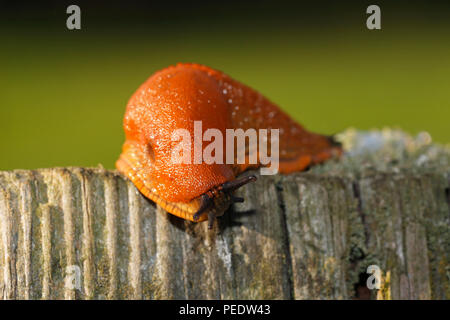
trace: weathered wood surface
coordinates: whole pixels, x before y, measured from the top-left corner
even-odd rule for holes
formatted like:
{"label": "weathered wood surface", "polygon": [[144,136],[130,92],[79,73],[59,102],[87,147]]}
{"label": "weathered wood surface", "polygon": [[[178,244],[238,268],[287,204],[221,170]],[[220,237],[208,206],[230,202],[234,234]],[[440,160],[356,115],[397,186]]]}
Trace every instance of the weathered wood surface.
{"label": "weathered wood surface", "polygon": [[382,289],[372,292],[372,297],[402,299],[450,299],[449,149],[433,145],[422,135],[414,139],[395,131],[360,134],[349,132],[341,138],[349,152],[343,159],[305,172],[284,176],[265,176],[237,191],[247,202],[235,205],[210,232],[205,223],[190,223],[168,214],[140,195],[132,184],[116,172],[97,168],[58,168],[27,171],[23,170],[0,172],[0,297],[6,299],[302,299],[349,299],[355,296],[355,284],[369,265],[378,265],[382,272]]}

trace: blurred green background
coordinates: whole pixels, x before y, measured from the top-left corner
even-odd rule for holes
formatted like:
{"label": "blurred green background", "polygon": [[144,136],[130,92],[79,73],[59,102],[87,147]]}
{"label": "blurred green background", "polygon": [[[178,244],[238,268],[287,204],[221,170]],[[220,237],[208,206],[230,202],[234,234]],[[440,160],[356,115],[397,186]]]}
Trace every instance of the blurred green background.
{"label": "blurred green background", "polygon": [[74,2],[82,8],[82,30],[70,31],[66,29],[66,8],[71,2],[55,1],[41,4],[2,4],[0,18],[0,170],[62,166],[95,166],[99,164],[112,169],[123,142],[122,118],[127,101],[140,84],[154,72],[176,62],[197,62],[222,70],[238,80],[260,91],[309,129],[326,134],[336,133],[350,126],[362,129],[381,128],[385,126],[399,127],[413,134],[427,130],[436,142],[450,143],[450,6],[445,2],[405,1],[377,2],[382,11],[382,30],[371,31],[366,28],[366,9],[370,2],[359,1],[343,4],[321,1],[314,4],[298,2],[254,2],[142,3],[137,1],[117,2]]}

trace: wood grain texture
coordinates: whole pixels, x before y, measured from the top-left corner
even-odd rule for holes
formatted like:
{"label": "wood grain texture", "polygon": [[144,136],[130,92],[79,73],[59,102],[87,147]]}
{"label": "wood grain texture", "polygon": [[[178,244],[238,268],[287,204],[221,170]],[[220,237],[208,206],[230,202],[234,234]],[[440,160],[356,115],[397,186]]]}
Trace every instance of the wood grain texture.
{"label": "wood grain texture", "polygon": [[[245,203],[235,205],[220,219],[213,230],[208,230],[206,223],[191,223],[168,214],[140,194],[132,183],[116,172],[98,168],[60,168],[6,171],[0,173],[0,298],[5,299],[349,299],[355,297],[355,286],[369,265],[378,265],[382,272],[382,288],[371,293],[373,298],[411,299],[450,299],[450,227],[450,174],[447,151],[437,154],[431,145],[426,149],[417,149],[418,154],[398,159],[395,165],[387,166],[386,148],[373,151],[368,159],[367,153],[352,155],[306,172],[283,176],[259,176],[258,181],[239,190],[238,195],[246,199]],[[425,154],[427,165],[415,163]]]}

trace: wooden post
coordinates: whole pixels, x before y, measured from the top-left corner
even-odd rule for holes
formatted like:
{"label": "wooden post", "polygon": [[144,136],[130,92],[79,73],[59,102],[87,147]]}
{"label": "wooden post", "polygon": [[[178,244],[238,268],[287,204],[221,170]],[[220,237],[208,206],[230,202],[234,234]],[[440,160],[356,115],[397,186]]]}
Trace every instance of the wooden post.
{"label": "wooden post", "polygon": [[130,182],[116,172],[97,168],[59,168],[0,172],[0,297],[4,299],[332,299],[347,299],[355,297],[358,285],[365,290],[368,265],[379,266],[381,289],[369,291],[372,298],[415,299],[450,299],[450,245],[449,210],[450,149],[431,144],[424,135],[412,138],[398,131],[359,133],[349,130],[340,137],[349,153],[343,158],[305,172],[284,176],[260,176],[257,182],[244,187],[237,193],[246,199],[245,203],[237,204],[223,217],[211,232],[205,223],[191,223],[170,215],[142,196]]}

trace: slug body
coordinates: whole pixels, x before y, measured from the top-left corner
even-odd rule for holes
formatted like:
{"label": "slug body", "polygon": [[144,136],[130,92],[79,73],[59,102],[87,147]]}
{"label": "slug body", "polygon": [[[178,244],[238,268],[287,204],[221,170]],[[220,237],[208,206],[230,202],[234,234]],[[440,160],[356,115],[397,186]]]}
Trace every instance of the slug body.
{"label": "slug body", "polygon": [[[216,216],[222,215],[232,202],[240,202],[244,199],[235,198],[232,193],[238,187],[257,178],[253,177],[235,178],[241,173],[249,168],[257,168],[261,166],[259,159],[257,164],[219,163],[175,163],[171,160],[173,149],[180,143],[172,139],[173,132],[178,129],[185,129],[189,132],[194,132],[194,121],[201,121],[203,133],[210,128],[219,129],[225,137],[225,129],[279,129],[279,172],[286,173],[303,170],[313,164],[322,162],[334,155],[341,154],[341,148],[325,136],[309,132],[293,120],[277,106],[256,91],[240,83],[221,72],[202,65],[192,64],[178,64],[155,73],[136,91],[129,101],[123,122],[126,138],[121,155],[116,164],[117,169],[129,178],[144,195],[172,214],[193,221],[209,220],[211,226]],[[194,134],[193,134],[189,146],[194,153]],[[259,152],[246,150],[247,157],[252,152]],[[209,143],[201,141],[203,148]]]}

